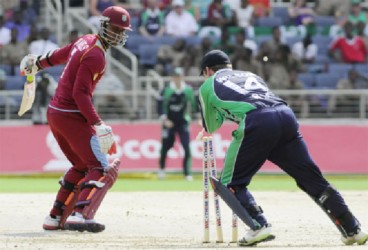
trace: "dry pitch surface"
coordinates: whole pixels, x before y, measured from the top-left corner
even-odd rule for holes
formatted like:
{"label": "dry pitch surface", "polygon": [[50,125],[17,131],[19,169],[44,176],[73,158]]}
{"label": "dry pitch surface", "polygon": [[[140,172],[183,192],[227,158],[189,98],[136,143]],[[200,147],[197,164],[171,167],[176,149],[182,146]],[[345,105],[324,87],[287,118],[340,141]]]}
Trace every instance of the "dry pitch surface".
{"label": "dry pitch surface", "polygon": [[[130,192],[128,193],[109,193],[95,218],[106,225],[106,230],[99,234],[62,231],[49,232],[41,229],[42,222],[53,202],[54,194],[0,194],[1,203],[0,210],[0,249],[96,249],[178,249],[182,248],[191,249],[211,248],[226,249],[238,248],[236,244],[225,243],[219,244],[202,244],[203,230],[202,192]],[[360,246],[343,246],[339,238],[339,232],[324,213],[311,199],[301,192],[254,192],[254,195],[265,212],[273,226],[276,239],[270,242],[258,244],[257,249],[368,249],[368,245]],[[349,206],[364,226],[368,230],[368,191],[355,191],[342,193]],[[221,208],[225,241],[229,241],[231,236],[231,213],[223,202]],[[214,214],[213,203],[211,199],[211,239],[215,240]],[[244,233],[245,227],[239,223],[239,237]]]}

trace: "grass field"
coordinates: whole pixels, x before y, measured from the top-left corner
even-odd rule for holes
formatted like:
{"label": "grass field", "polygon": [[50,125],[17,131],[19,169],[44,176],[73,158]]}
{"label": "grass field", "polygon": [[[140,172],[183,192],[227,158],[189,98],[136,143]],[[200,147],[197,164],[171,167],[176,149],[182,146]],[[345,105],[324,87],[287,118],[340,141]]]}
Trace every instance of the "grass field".
{"label": "grass field", "polygon": [[[185,181],[182,176],[173,174],[168,176],[165,180],[158,180],[154,174],[136,175],[132,174],[126,175],[122,174],[120,178],[112,188],[112,192],[131,191],[198,191],[202,190],[202,175],[195,175],[192,182]],[[59,189],[58,176],[0,176],[0,193],[14,193],[55,192]],[[278,175],[260,174],[255,176],[249,188],[256,191],[295,191],[299,190],[291,177],[284,175]],[[368,175],[326,175],[327,179],[340,190],[368,190]]]}

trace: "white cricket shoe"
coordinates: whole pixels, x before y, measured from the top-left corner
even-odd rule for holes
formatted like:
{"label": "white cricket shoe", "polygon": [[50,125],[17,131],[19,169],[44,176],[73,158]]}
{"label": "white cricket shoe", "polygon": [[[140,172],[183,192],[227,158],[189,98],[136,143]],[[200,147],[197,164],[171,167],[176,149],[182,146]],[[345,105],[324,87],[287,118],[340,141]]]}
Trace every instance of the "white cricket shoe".
{"label": "white cricket shoe", "polygon": [[78,212],[74,212],[76,213],[73,213],[68,217],[64,226],[65,231],[66,230],[83,232],[86,231],[96,233],[101,232],[105,230],[105,226],[102,224],[98,223],[93,219],[85,219],[81,213]]}
{"label": "white cricket shoe", "polygon": [[257,230],[249,230],[243,238],[239,240],[239,245],[242,246],[251,246],[261,242],[269,241],[275,239],[275,236],[271,234],[271,224],[266,224],[261,228]]}
{"label": "white cricket shoe", "polygon": [[346,245],[351,245],[355,243],[356,243],[359,245],[364,245],[368,240],[368,233],[364,231],[359,228],[357,231],[357,233],[352,236],[345,237],[343,236],[341,237],[341,241]]}
{"label": "white cricket shoe", "polygon": [[186,181],[193,181],[193,177],[190,175],[186,175],[188,176],[185,176]]}
{"label": "white cricket shoe", "polygon": [[157,173],[157,175],[158,179],[163,180],[161,179],[165,179],[166,175],[165,170],[161,169],[159,169]]}
{"label": "white cricket shoe", "polygon": [[54,218],[49,215],[44,219],[43,225],[43,229],[46,230],[56,230],[60,229],[60,216],[56,216],[56,218]]}

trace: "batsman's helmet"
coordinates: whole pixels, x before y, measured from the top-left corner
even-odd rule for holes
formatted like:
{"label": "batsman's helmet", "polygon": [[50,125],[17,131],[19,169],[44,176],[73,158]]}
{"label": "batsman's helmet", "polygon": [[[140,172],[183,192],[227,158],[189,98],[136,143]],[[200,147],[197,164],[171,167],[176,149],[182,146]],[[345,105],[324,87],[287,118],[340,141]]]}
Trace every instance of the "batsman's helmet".
{"label": "batsman's helmet", "polygon": [[101,21],[101,26],[99,34],[110,46],[117,46],[124,45],[128,37],[125,32],[127,30],[131,31],[130,14],[124,8],[116,6],[112,6],[105,9],[102,14]]}

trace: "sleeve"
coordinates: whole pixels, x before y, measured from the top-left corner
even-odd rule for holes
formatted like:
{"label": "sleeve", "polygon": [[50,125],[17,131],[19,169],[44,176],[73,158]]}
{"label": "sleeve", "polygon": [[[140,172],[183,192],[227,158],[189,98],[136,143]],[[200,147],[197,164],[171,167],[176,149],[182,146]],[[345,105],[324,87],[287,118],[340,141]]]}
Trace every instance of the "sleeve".
{"label": "sleeve", "polygon": [[196,97],[192,88],[190,88],[189,100],[191,104],[192,112],[194,113],[198,112],[198,109]]}
{"label": "sleeve", "polygon": [[[87,53],[82,60],[79,67],[74,84],[73,91],[73,97],[80,111],[90,125],[93,125],[102,120],[97,113],[94,106],[93,106],[91,93],[93,92],[93,76],[98,73],[102,72],[105,65],[104,63],[95,63],[96,61],[100,62],[105,59],[103,59],[92,52],[87,52]],[[77,57],[76,60],[80,60]]]}
{"label": "sleeve", "polygon": [[63,47],[58,49],[52,50],[43,55],[39,56],[38,60],[37,65],[39,69],[43,69],[49,67],[50,67],[61,64],[65,64],[72,48],[74,44],[75,43],[71,43]]}
{"label": "sleeve", "polygon": [[163,89],[160,94],[161,95],[157,97],[157,112],[161,118],[162,115],[164,115],[163,105],[163,101],[164,91],[166,89]]}
{"label": "sleeve", "polygon": [[202,122],[203,126],[206,131],[206,132],[211,133],[215,132],[218,128],[220,128],[223,123],[224,119],[223,118],[218,111],[214,106],[209,99],[209,96],[213,96],[213,91],[211,87],[210,88],[211,84],[209,81],[213,81],[213,77],[207,79],[205,83],[202,86],[199,91],[199,95],[200,109],[202,117]]}

